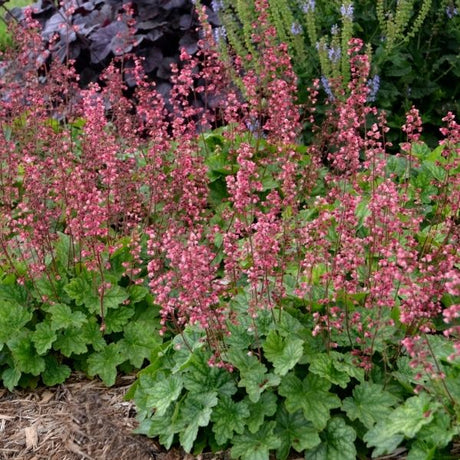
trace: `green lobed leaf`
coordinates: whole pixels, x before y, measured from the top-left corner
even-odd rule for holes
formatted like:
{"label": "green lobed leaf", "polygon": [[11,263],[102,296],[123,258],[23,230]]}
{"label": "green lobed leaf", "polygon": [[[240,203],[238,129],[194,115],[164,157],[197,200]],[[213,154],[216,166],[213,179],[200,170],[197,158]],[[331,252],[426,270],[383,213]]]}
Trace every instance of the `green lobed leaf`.
{"label": "green lobed leaf", "polygon": [[398,398],[387,391],[384,390],[382,385],[369,382],[363,382],[354,388],[352,393],[353,397],[348,397],[343,400],[342,408],[346,413],[349,418],[353,421],[357,419],[361,421],[366,428],[370,429],[374,424],[388,416],[392,409],[390,408],[398,402]]}
{"label": "green lobed leaf", "polygon": [[451,418],[445,411],[436,411],[433,416],[433,420],[428,424],[423,426],[417,434],[417,438],[421,439],[429,446],[440,448],[446,447],[452,440],[454,436],[460,434],[460,426],[453,426]]}
{"label": "green lobed leaf", "polygon": [[103,307],[105,312],[112,308],[116,308],[121,305],[124,301],[128,299],[129,295],[126,289],[113,283],[104,293],[102,300],[98,292],[98,287],[96,280],[92,280],[87,272],[83,272],[71,281],[63,288],[69,297],[75,301],[78,306],[85,305],[89,312],[94,313],[100,312],[101,308],[101,299],[103,302]]}
{"label": "green lobed leaf", "polygon": [[17,305],[26,305],[28,296],[27,290],[25,286],[18,284],[14,277],[7,277],[6,279],[2,279],[0,286],[0,301],[7,301],[8,306],[13,303]]}
{"label": "green lobed leaf", "polygon": [[333,358],[333,365],[338,371],[347,373],[350,377],[354,378],[360,382],[363,382],[365,377],[365,373],[363,369],[355,364],[355,357],[350,354],[352,353],[343,353],[332,351],[328,354]]}
{"label": "green lobed leaf", "polygon": [[171,344],[175,351],[174,355],[175,365],[172,369],[172,372],[176,372],[181,371],[187,367],[194,354],[194,351],[204,347],[204,339],[203,331],[196,327],[192,327],[188,326],[182,333],[175,336]]}
{"label": "green lobed leaf", "polygon": [[0,300],[0,343],[5,343],[16,336],[17,333],[31,320],[33,315],[29,308],[4,300]]}
{"label": "green lobed leaf", "polygon": [[[92,285],[89,281],[87,276],[83,276],[86,274],[81,274],[80,276],[72,279],[69,283],[65,285],[64,290],[70,298],[74,300],[77,305],[81,306],[85,304],[85,300],[92,291]],[[97,296],[96,298],[97,302],[99,300]]]}
{"label": "green lobed leaf", "polygon": [[177,374],[167,374],[163,372],[156,372],[152,374],[141,374],[139,378],[140,385],[139,386],[145,396],[144,404],[142,406],[150,410],[154,409],[157,416],[161,416],[165,414],[172,402],[176,401],[182,392],[183,384],[183,379],[181,375]]}
{"label": "green lobed leaf", "polygon": [[119,308],[113,309],[107,311],[105,317],[106,332],[109,333],[122,331],[124,327],[135,313],[134,308],[128,306],[128,307],[123,306]]}
{"label": "green lobed leaf", "polygon": [[36,298],[40,301],[45,297],[50,301],[58,301],[62,302],[66,300],[67,296],[64,288],[67,283],[67,278],[63,276],[57,280],[55,276],[51,276],[48,274],[44,274],[43,276],[34,282],[34,294]]}
{"label": "green lobed leaf", "polygon": [[3,383],[4,385],[9,391],[13,391],[20,379],[22,372],[16,368],[8,368],[3,371],[2,376]]}
{"label": "green lobed leaf", "polygon": [[46,367],[41,376],[44,384],[48,386],[52,386],[63,383],[70,376],[71,372],[70,367],[64,364],[59,363],[55,357],[50,355],[44,357],[45,361]]}
{"label": "green lobed leaf", "polygon": [[245,387],[249,397],[252,402],[257,402],[262,394],[268,387],[277,386],[280,382],[280,377],[271,373],[267,373],[267,368],[258,360],[256,356],[249,354],[243,350],[231,349],[227,354],[230,363],[238,369],[240,373],[240,379],[238,383],[238,387]]}
{"label": "green lobed leaf", "polygon": [[58,239],[55,244],[55,260],[60,267],[65,270],[72,266],[72,256],[71,258],[72,250],[72,244],[70,236],[65,234],[61,232],[57,232],[58,234]]}
{"label": "green lobed leaf", "polygon": [[228,329],[230,333],[230,336],[226,338],[226,342],[229,348],[240,349],[248,349],[254,342],[254,334],[249,332],[247,327],[240,323],[236,324],[229,324]]}
{"label": "green lobed leaf", "polygon": [[57,337],[56,331],[49,322],[43,322],[37,324],[34,332],[32,336],[32,340],[34,344],[38,354],[42,355],[46,353],[52,346]]}
{"label": "green lobed leaf", "polygon": [[305,453],[305,460],[355,460],[357,457],[357,453],[354,442],[356,438],[356,433],[354,429],[346,424],[346,422],[340,417],[332,417],[327,424],[327,429],[324,434],[324,439],[322,443],[315,448]]}
{"label": "green lobed leaf", "polygon": [[144,286],[136,285],[132,285],[127,288],[127,291],[130,299],[133,304],[137,303],[143,300],[149,293],[149,289]]}
{"label": "green lobed leaf", "polygon": [[45,362],[43,357],[39,356],[31,339],[31,333],[27,331],[16,336],[7,342],[7,344],[11,352],[15,367],[20,371],[24,373],[28,373],[37,376],[45,369]]}
{"label": "green lobed leaf", "polygon": [[283,337],[279,335],[277,331],[273,330],[269,332],[269,333],[263,346],[265,357],[271,362],[272,362],[275,369],[275,373],[281,376],[287,375],[285,374],[294,367],[303,355],[303,347],[304,341],[300,339],[292,337]]}
{"label": "green lobed leaf", "polygon": [[233,401],[230,396],[222,395],[219,399],[217,406],[215,407],[211,416],[211,421],[213,422],[212,429],[215,435],[216,442],[220,445],[224,445],[227,441],[232,439],[234,432],[241,434],[244,432],[246,424],[245,419],[250,416],[249,408],[247,402],[243,401],[237,402]]}
{"label": "green lobed leaf", "polygon": [[210,367],[208,363],[208,355],[201,350],[197,350],[191,357],[189,362],[183,375],[184,386],[188,391],[192,393],[209,392],[214,391],[219,395],[231,396],[236,393],[237,389],[234,379],[228,371],[215,367]]}
{"label": "green lobed leaf", "polygon": [[213,409],[218,403],[216,392],[207,392],[198,394],[190,393],[187,396],[181,409],[180,415],[180,419],[183,424],[184,428],[179,434],[180,444],[188,454],[192,449],[195,440],[197,436],[199,427],[206,427],[209,423]]}
{"label": "green lobed leaf", "polygon": [[152,350],[158,346],[161,342],[161,337],[158,332],[159,329],[154,319],[151,321],[134,321],[129,323],[124,326],[123,334],[123,338],[119,341],[120,345],[120,349],[124,357],[135,367],[140,368],[146,358],[150,358]]}
{"label": "green lobed leaf", "polygon": [[178,415],[180,408],[180,404],[176,404],[175,407],[172,406],[161,416],[156,413],[150,418],[146,418],[140,421],[139,426],[134,431],[134,433],[144,434],[150,437],[158,437],[159,441],[166,449],[170,448],[174,440],[175,435],[183,429],[183,425],[178,420]]}
{"label": "green lobed leaf", "polygon": [[414,437],[417,432],[425,425],[426,425],[432,421],[435,411],[440,407],[440,403],[434,400],[426,393],[420,393],[419,395],[411,397],[405,401],[403,405],[395,409],[388,417],[388,421],[391,425],[391,430],[395,433],[401,433],[410,438]]}
{"label": "green lobed leaf", "polygon": [[255,433],[249,433],[238,435],[233,438],[233,446],[231,450],[231,454],[232,458],[239,458],[243,460],[269,460],[270,451],[278,448],[281,442],[273,432],[277,422],[271,421],[261,426],[260,430]]}
{"label": "green lobed leaf", "polygon": [[404,437],[413,438],[420,430],[424,426],[430,423],[433,419],[435,411],[439,408],[440,404],[432,399],[427,393],[421,393],[408,399],[403,404],[392,411],[384,420],[380,421],[364,435],[363,439],[369,447],[374,447],[373,456],[377,456],[386,453],[390,453],[397,447]]}
{"label": "green lobed leaf", "polygon": [[105,348],[107,344],[103,337],[103,334],[101,330],[100,325],[97,320],[93,315],[92,317],[88,317],[87,321],[82,325],[81,330],[81,335],[83,342],[87,344],[92,346],[95,351],[100,351]]}
{"label": "green lobed leaf", "polygon": [[86,316],[82,312],[78,311],[73,312],[69,305],[62,304],[54,304],[48,308],[48,311],[51,315],[51,324],[54,330],[64,329],[66,328],[73,327],[80,328],[86,320]]}
{"label": "green lobed leaf", "polygon": [[306,378],[302,381],[292,373],[285,376],[282,381],[279,388],[279,393],[286,398],[285,402],[285,406],[288,412],[293,413],[300,409],[302,409],[304,415],[307,420],[312,422],[315,428],[321,430],[325,428],[330,417],[330,409],[341,407],[341,402],[337,395],[333,394],[328,391],[331,385],[330,382],[314,374],[308,374]]}
{"label": "green lobed leaf", "polygon": [[123,302],[129,298],[129,295],[125,288],[117,285],[113,285],[104,292],[103,303],[106,310],[119,307]]}
{"label": "green lobed leaf", "polygon": [[[301,322],[293,316],[284,310],[282,310],[280,316],[280,320],[277,326],[277,329],[282,336],[286,337],[290,337],[294,334],[301,333],[305,329]],[[275,309],[275,315],[279,314]]]}
{"label": "green lobed leaf", "polygon": [[53,349],[61,352],[64,356],[69,357],[73,354],[77,355],[88,352],[87,343],[85,338],[82,334],[82,330],[80,328],[70,327],[64,330],[59,333],[57,338],[53,345]]}
{"label": "green lobed leaf", "polygon": [[423,439],[419,439],[412,444],[406,460],[436,460],[436,447],[428,445]]}
{"label": "green lobed leaf", "polygon": [[276,413],[277,407],[277,398],[275,394],[271,392],[267,391],[262,394],[260,398],[257,402],[252,402],[247,395],[243,401],[244,401],[248,404],[250,415],[246,422],[249,430],[252,433],[256,433],[264,423],[266,417],[270,417]]}
{"label": "green lobed leaf", "polygon": [[315,354],[310,360],[310,364],[309,371],[327,380],[333,384],[339,385],[340,387],[345,388],[350,380],[350,376],[345,372],[338,369],[333,358],[329,355],[325,353],[321,353],[319,354]]}
{"label": "green lobed leaf", "polygon": [[115,384],[117,373],[117,366],[122,363],[124,359],[121,354],[119,345],[116,343],[111,343],[99,352],[92,353],[88,358],[87,362],[88,364],[88,374],[91,376],[98,375],[107,386],[111,386]]}
{"label": "green lobed leaf", "polygon": [[280,445],[277,450],[276,459],[285,460],[288,456],[292,447],[298,452],[311,449],[322,443],[317,431],[309,421],[306,420],[301,411],[298,411],[291,414],[287,412],[285,408],[281,406],[278,411],[276,421],[277,421],[276,434],[280,441]]}

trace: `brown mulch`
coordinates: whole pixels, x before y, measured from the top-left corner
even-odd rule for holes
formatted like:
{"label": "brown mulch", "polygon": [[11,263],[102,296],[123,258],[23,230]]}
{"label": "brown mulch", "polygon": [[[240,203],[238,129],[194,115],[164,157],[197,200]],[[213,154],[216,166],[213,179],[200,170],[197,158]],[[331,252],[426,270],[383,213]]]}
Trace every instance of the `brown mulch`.
{"label": "brown mulch", "polygon": [[[115,459],[142,460],[151,459],[168,460],[195,459],[175,448],[166,452],[159,444],[150,438],[131,433],[136,426],[134,404],[123,399],[134,378],[129,376],[121,378],[113,388],[107,388],[99,381],[87,379],[77,374],[63,385],[50,388],[16,391],[12,393],[5,389],[0,388],[0,460],[111,460]],[[224,455],[203,456],[202,460],[224,458]]]}

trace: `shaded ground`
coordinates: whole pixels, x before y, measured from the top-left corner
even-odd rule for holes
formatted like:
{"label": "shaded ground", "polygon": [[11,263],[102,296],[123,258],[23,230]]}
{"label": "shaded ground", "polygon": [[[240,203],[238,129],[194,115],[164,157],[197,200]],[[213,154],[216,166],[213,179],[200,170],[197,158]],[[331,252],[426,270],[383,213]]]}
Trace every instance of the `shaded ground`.
{"label": "shaded ground", "polygon": [[[229,454],[204,454],[195,458],[177,449],[166,451],[153,440],[144,436],[131,434],[136,425],[134,404],[122,399],[135,377],[121,377],[116,386],[107,388],[97,380],[91,381],[76,373],[66,384],[51,388],[40,388],[35,390],[10,392],[0,388],[0,460],[145,460],[149,459],[168,460],[229,460]],[[375,460],[401,460],[406,458],[407,451],[403,449],[392,455],[384,456]],[[452,458],[460,458],[460,446],[456,446],[458,456]]]}

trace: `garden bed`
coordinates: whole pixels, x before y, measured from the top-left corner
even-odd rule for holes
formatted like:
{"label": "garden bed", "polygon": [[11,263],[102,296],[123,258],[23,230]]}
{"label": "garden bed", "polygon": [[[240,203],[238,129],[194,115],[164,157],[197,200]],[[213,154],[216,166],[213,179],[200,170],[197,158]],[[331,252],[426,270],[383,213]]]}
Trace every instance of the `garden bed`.
{"label": "garden bed", "polygon": [[[75,460],[88,459],[101,460],[113,458],[143,460],[151,459],[166,460],[223,460],[231,457],[226,453],[212,454],[203,454],[197,457],[185,453],[179,449],[164,450],[155,440],[131,433],[136,426],[134,403],[124,400],[124,396],[135,377],[131,376],[120,377],[115,386],[108,388],[96,380],[89,380],[81,374],[74,374],[67,383],[51,388],[41,388],[33,390],[19,390],[12,393],[4,389],[0,389],[0,459],[40,460],[44,459]],[[392,455],[382,456],[379,460],[393,460],[406,458],[407,453],[406,449],[400,449]],[[454,454],[460,455],[460,444],[457,444]]]}

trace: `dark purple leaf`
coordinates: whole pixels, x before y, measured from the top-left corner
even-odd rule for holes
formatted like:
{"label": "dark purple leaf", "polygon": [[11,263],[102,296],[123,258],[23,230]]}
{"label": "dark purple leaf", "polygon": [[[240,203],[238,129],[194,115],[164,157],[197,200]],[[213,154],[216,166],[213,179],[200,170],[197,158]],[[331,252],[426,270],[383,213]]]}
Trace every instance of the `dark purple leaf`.
{"label": "dark purple leaf", "polygon": [[217,26],[217,27],[222,25],[217,13],[215,12],[210,8],[206,7],[206,12],[208,19],[209,23],[213,26]]}
{"label": "dark purple leaf", "polygon": [[182,30],[187,30],[191,28],[193,23],[193,19],[191,15],[189,14],[185,14],[181,16],[179,20],[179,25]]}
{"label": "dark purple leaf", "polygon": [[164,31],[160,28],[156,28],[158,29],[154,29],[145,35],[146,39],[150,40],[150,41],[154,42],[161,38],[164,34]]}
{"label": "dark purple leaf", "polygon": [[144,57],[143,65],[145,73],[151,73],[155,69],[156,69],[162,65],[163,58],[163,54],[159,48],[155,47],[149,47],[138,52],[138,55]]}
{"label": "dark purple leaf", "polygon": [[86,20],[88,16],[86,16],[76,15],[74,21],[74,25],[77,26],[77,34],[85,36],[87,36],[96,29],[98,28],[98,24],[96,23],[92,24],[91,21]]}
{"label": "dark purple leaf", "polygon": [[137,9],[137,19],[139,22],[146,21],[152,19],[163,19],[164,13],[159,7],[157,3],[150,0],[144,0],[142,1],[135,1],[134,3]]}
{"label": "dark purple leaf", "polygon": [[189,54],[193,54],[198,50],[197,41],[196,35],[189,31],[183,35],[179,41],[179,45],[180,49],[185,48],[185,49]]}
{"label": "dark purple leaf", "polygon": [[162,22],[164,23],[159,23],[158,21],[152,20],[147,20],[145,21],[137,22],[137,24],[136,25],[138,30],[149,30],[157,28],[160,24],[162,25],[166,23]]}
{"label": "dark purple leaf", "polygon": [[170,93],[172,88],[172,85],[169,83],[164,82],[159,84],[158,84],[156,88],[158,93],[163,97],[165,101],[169,101],[170,97]]}
{"label": "dark purple leaf", "polygon": [[36,15],[41,14],[55,10],[55,6],[52,0],[42,0],[44,1],[39,1],[30,5],[35,12]]}
{"label": "dark purple leaf", "polygon": [[74,14],[87,14],[95,9],[96,5],[95,6],[94,2],[91,2],[87,1],[89,2],[84,2],[84,3],[78,6],[78,8],[76,8]]}
{"label": "dark purple leaf", "polygon": [[51,18],[47,20],[44,28],[42,32],[42,36],[47,40],[50,40],[54,35],[59,34],[62,40],[68,43],[75,41],[76,37],[75,31],[73,30],[71,22],[71,18],[67,18],[60,12],[54,14]]}
{"label": "dark purple leaf", "polygon": [[177,62],[178,58],[166,57],[161,61],[161,62],[156,73],[157,77],[161,79],[169,80],[171,76],[171,64]]}
{"label": "dark purple leaf", "polygon": [[97,63],[103,61],[112,51],[115,55],[119,55],[128,52],[132,49],[132,44],[128,43],[129,31],[127,24],[122,21],[115,21],[104,27],[92,33],[90,37],[92,40],[90,47],[92,62]]}
{"label": "dark purple leaf", "polygon": [[168,0],[161,2],[162,6],[165,10],[169,10],[175,8],[180,8],[187,5],[189,2],[186,0]]}

